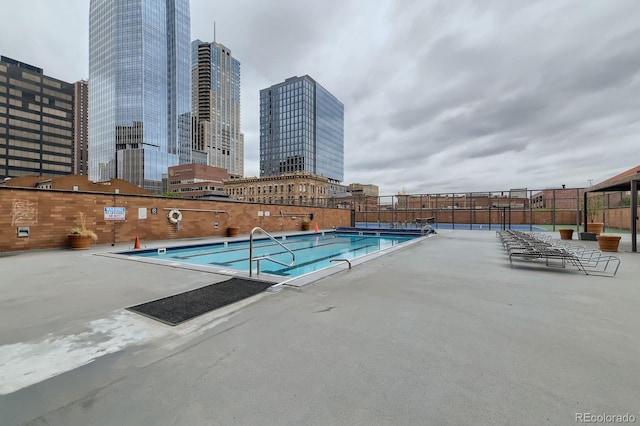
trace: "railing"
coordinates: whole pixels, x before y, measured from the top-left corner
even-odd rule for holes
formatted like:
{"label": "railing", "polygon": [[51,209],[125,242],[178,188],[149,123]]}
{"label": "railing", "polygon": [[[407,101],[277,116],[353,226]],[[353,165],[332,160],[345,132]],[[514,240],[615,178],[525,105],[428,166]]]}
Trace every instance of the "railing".
{"label": "railing", "polygon": [[[287,267],[293,266],[295,263],[295,256],[294,252],[287,247],[270,234],[260,227],[254,227],[250,233],[249,260],[249,276],[252,277],[253,267],[253,261],[256,261],[257,265],[257,270],[256,275],[260,275],[260,260],[267,260],[281,265]],[[292,255],[292,259],[291,263],[287,264],[278,260],[272,258],[267,255],[254,258],[253,255],[253,236],[255,231],[258,231],[264,234],[273,241],[279,245]]]}
{"label": "railing", "polygon": [[431,224],[427,223],[421,227],[421,236],[428,235],[426,234],[434,233],[433,227]]}
{"label": "railing", "polygon": [[343,258],[333,258],[335,259],[330,259],[329,262],[335,262],[340,261],[348,263],[348,266],[350,270],[352,267],[351,261],[347,259]]}

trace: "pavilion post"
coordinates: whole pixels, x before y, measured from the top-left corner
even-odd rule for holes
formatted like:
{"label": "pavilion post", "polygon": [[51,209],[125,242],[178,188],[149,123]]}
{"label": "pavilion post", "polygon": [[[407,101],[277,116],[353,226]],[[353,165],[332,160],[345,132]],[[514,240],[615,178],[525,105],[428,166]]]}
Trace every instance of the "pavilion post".
{"label": "pavilion post", "polygon": [[587,223],[588,219],[587,212],[587,191],[585,190],[583,194],[583,214],[584,232],[588,232],[588,228]]}
{"label": "pavilion post", "polygon": [[638,189],[638,180],[631,180],[631,192],[631,201],[630,205],[631,211],[630,210],[631,224],[632,252],[637,252],[637,237],[638,213],[637,215],[638,207],[637,197]]}

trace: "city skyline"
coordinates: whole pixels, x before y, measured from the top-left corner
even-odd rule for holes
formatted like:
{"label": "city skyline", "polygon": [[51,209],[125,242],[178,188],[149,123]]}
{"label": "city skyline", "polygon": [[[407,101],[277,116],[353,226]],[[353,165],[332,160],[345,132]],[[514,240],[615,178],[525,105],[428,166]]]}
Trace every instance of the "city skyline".
{"label": "city skyline", "polygon": [[[242,123],[245,136],[245,176],[259,175],[259,90],[295,75],[311,75],[345,104],[345,181],[378,184],[381,195],[399,192],[480,191],[508,187],[561,187],[587,186],[639,164],[634,136],[640,131],[638,60],[640,47],[634,36],[640,26],[635,19],[640,6],[632,1],[586,4],[576,1],[546,1],[507,6],[500,2],[479,3],[475,1],[386,3],[376,6],[360,1],[310,3],[306,6],[283,0],[264,5],[247,1],[228,3],[191,0],[192,39],[214,39],[213,21],[217,28],[217,40],[228,46],[243,63]],[[2,54],[45,69],[52,77],[71,82],[88,77],[88,1],[70,0],[64,11],[47,2],[27,0],[4,6],[10,24],[0,30],[0,50]]]}

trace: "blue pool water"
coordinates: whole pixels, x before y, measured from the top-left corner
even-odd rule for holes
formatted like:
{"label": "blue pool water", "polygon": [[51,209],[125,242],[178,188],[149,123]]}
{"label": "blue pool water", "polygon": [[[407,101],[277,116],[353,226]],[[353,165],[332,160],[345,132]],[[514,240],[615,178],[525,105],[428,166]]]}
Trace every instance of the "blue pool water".
{"label": "blue pool water", "polygon": [[[389,234],[377,235],[331,232],[320,234],[309,234],[276,238],[295,254],[296,260],[294,266],[288,267],[263,259],[260,264],[261,273],[265,273],[289,277],[295,277],[322,269],[336,264],[329,260],[338,258],[351,260],[369,254],[392,247],[417,237],[416,235],[399,235]],[[249,265],[249,241],[232,242],[201,245],[194,245],[182,247],[166,248],[166,252],[156,249],[122,253],[123,254],[190,264],[211,266],[226,269],[248,271]],[[286,264],[291,263],[292,255],[272,240],[265,238],[254,238],[253,257],[268,256]],[[257,267],[254,261],[254,273]]]}

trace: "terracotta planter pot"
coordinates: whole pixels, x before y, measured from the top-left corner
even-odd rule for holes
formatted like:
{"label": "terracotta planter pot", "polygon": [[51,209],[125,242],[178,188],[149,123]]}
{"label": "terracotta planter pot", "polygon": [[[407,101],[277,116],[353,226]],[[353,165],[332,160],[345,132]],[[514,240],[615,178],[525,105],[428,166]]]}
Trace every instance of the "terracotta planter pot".
{"label": "terracotta planter pot", "polygon": [[239,227],[228,227],[227,230],[227,235],[230,237],[238,236],[239,234]]}
{"label": "terracotta planter pot", "polygon": [[613,252],[617,252],[618,250],[620,239],[621,241],[621,236],[609,235],[604,235],[602,234],[597,236],[597,238],[600,250],[604,251]]}
{"label": "terracotta planter pot", "polygon": [[309,231],[311,228],[311,224],[309,223],[302,223],[302,230],[305,231]]}
{"label": "terracotta planter pot", "polygon": [[574,231],[573,229],[559,229],[560,236],[562,240],[572,240],[572,236]]}
{"label": "terracotta planter pot", "polygon": [[590,232],[594,233],[599,236],[602,232],[604,227],[604,224],[600,222],[595,222],[591,223],[587,223],[587,231]]}
{"label": "terracotta planter pot", "polygon": [[69,244],[71,249],[80,250],[87,249],[91,246],[92,239],[90,236],[86,236],[78,235],[70,234],[72,235],[68,235]]}

